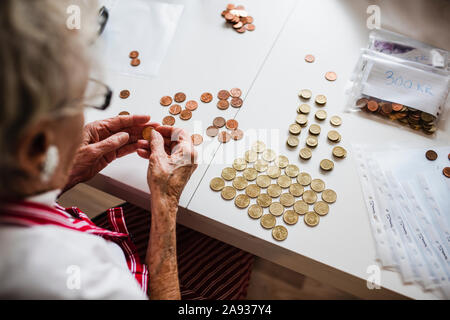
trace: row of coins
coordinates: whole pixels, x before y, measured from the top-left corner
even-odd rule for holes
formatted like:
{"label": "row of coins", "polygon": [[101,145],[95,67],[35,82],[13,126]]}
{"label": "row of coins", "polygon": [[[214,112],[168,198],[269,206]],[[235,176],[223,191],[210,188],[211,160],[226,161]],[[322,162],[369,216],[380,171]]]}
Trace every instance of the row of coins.
{"label": "row of coins", "polygon": [[[232,139],[236,141],[241,140],[244,136],[244,132],[238,128],[239,124],[237,120],[232,119],[226,120],[222,117],[217,117],[213,120],[213,124],[206,129],[206,134],[210,137],[218,137],[219,142],[223,143],[227,143]],[[220,131],[221,127],[230,130],[230,133],[226,131]]]}
{"label": "row of coins", "polygon": [[[229,108],[230,104],[234,108],[241,108],[243,104],[243,101],[241,97],[242,93],[241,89],[237,88],[233,88],[230,91],[226,90],[220,90],[217,95],[218,100],[217,104],[217,108],[221,110],[225,110]],[[231,98],[231,101],[229,102],[229,98]]]}
{"label": "row of coins", "polygon": [[[181,105],[186,99],[186,94],[182,92],[179,92],[174,95],[173,100],[171,96],[163,96],[160,100],[160,104],[165,107],[169,107],[169,112],[172,116],[167,116],[163,118],[162,123],[164,125],[173,126],[176,120],[173,116],[179,115],[180,119],[186,121],[192,119],[192,112],[198,108],[198,103],[194,100],[190,100],[185,103],[185,108],[183,109]],[[176,103],[172,104],[174,100]]]}
{"label": "row of coins", "polygon": [[[325,182],[320,179],[312,179],[309,174],[301,171],[296,165],[290,164],[288,158],[282,155],[278,156],[273,150],[267,148],[263,142],[257,141],[243,158],[237,158],[231,167],[224,168],[220,177],[213,178],[210,183],[211,189],[221,193],[222,198],[226,200],[234,200],[236,206],[241,209],[248,209],[248,215],[254,219],[260,219],[261,226],[267,229],[272,229],[272,234],[275,239],[280,241],[287,238],[287,229],[283,226],[276,226],[276,217],[283,216],[283,221],[288,225],[296,224],[300,215],[304,215],[304,222],[311,227],[318,225],[321,216],[328,214],[330,204],[336,201],[336,193],[330,189],[325,189]],[[263,214],[264,207],[269,209],[269,214]],[[323,201],[317,201],[319,192]],[[314,205],[313,211],[309,211],[309,205]],[[256,200],[255,204],[250,205],[252,199]],[[226,181],[231,182],[231,186],[226,185]],[[288,189],[288,192],[283,192],[283,189]],[[273,202],[277,197],[279,201]],[[238,195],[238,191],[244,192]],[[305,190],[308,185],[310,189]],[[301,201],[296,199],[302,197]],[[264,194],[261,190],[266,190]]]}

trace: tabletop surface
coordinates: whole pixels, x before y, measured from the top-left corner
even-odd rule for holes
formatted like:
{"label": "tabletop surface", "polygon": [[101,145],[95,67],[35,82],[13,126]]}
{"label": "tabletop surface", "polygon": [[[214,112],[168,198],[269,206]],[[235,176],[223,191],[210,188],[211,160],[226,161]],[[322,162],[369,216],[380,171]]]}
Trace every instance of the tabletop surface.
{"label": "tabletop surface", "polygon": [[[87,121],[113,116],[124,110],[137,114],[150,114],[156,122],[168,115],[167,108],[159,106],[159,99],[164,95],[173,95],[179,91],[185,92],[188,99],[199,100],[201,93],[208,91],[215,95],[220,89],[242,88],[244,104],[242,108],[223,111],[216,108],[216,97],[211,104],[200,103],[191,120],[186,122],[177,119],[176,125],[203,136],[205,140],[199,148],[199,167],[187,185],[180,201],[180,220],[184,224],[289,268],[363,297],[376,297],[376,293],[363,287],[368,276],[367,268],[375,263],[375,246],[352,153],[352,144],[399,146],[414,148],[444,145],[450,141],[449,122],[441,121],[437,135],[430,137],[356,114],[344,112],[346,100],[345,90],[359,54],[359,50],[367,45],[369,30],[365,27],[367,3],[361,1],[303,1],[285,0],[276,2],[252,0],[240,2],[255,19],[256,31],[238,34],[225,25],[220,13],[226,6],[226,1],[167,1],[185,5],[175,36],[157,77],[150,79],[135,78],[112,74],[107,75],[108,84],[117,91],[128,88],[132,93],[125,106],[116,96],[106,114],[91,110],[86,114]],[[236,158],[241,157],[256,139],[264,141],[268,147],[286,156],[303,171],[321,179],[338,194],[338,200],[330,206],[330,212],[316,228],[307,227],[301,219],[296,225],[287,227],[290,235],[283,243],[275,241],[271,234],[248,216],[247,211],[236,208],[233,201],[227,202],[209,188],[209,182]],[[342,135],[341,145],[348,150],[347,159],[336,161],[334,170],[326,174],[319,170],[319,160],[331,157],[332,145],[327,141],[326,134],[332,127],[327,120],[320,123],[322,131],[311,161],[301,161],[298,156],[299,147],[293,150],[287,148],[288,126],[295,121],[296,109],[299,104],[298,91],[305,88],[310,89],[314,95],[323,94],[329,99],[324,109],[330,115],[339,115],[344,123],[337,129]],[[124,199],[147,207],[148,191],[146,180],[147,162],[133,154],[113,163],[96,178],[98,185]],[[206,136],[205,130],[216,116],[237,120],[246,134],[244,140],[223,144]],[[403,285],[399,273],[383,270],[381,274],[381,286],[387,290],[389,296],[402,296],[414,298],[440,298],[438,292],[424,292],[417,285]],[[392,18],[396,15],[390,11],[384,24],[404,34],[412,30],[401,30],[407,23]],[[445,24],[438,19],[432,20],[422,16],[417,21],[418,26],[445,30]],[[329,82],[323,77],[326,71],[336,71],[338,81]],[[313,114],[318,108],[311,102],[312,111],[308,118],[309,124],[317,122]],[[304,55],[315,54],[316,62],[308,65],[304,60]],[[300,136],[300,146],[304,145],[307,134],[303,131]],[[432,43],[448,49],[449,42]],[[385,4],[380,0],[382,12]]]}

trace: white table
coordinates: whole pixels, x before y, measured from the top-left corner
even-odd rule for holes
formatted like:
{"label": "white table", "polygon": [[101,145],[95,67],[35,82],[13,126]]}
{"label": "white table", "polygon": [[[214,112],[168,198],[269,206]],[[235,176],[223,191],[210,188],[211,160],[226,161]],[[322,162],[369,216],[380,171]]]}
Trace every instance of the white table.
{"label": "white table", "polygon": [[[366,46],[369,31],[365,27],[367,4],[361,1],[293,1],[289,0],[277,1],[240,1],[255,19],[256,32],[240,35],[224,26],[224,21],[220,14],[227,1],[172,1],[185,4],[185,9],[169,52],[161,68],[158,78],[147,80],[108,75],[108,82],[117,92],[126,88],[132,92],[126,107],[116,98],[106,113],[91,111],[87,114],[87,121],[115,115],[124,109],[136,113],[150,113],[155,121],[160,121],[168,111],[159,105],[160,97],[182,91],[197,101],[202,92],[209,91],[215,95],[220,89],[242,88],[244,104],[241,109],[218,110],[214,103],[200,105],[191,121],[183,122],[177,119],[177,125],[204,136],[206,141],[199,147],[200,165],[185,189],[180,202],[179,223],[187,226],[288,268],[364,298],[441,298],[438,292],[424,292],[417,285],[404,285],[397,273],[383,270],[381,274],[382,290],[369,290],[366,285],[367,267],[375,264],[375,248],[351,149],[351,143],[377,144],[391,142],[410,147],[437,146],[449,141],[450,135],[449,125],[444,123],[434,139],[354,114],[342,113],[346,99],[344,91],[359,54],[359,48]],[[209,182],[237,157],[242,155],[257,138],[256,133],[271,148],[289,157],[290,161],[315,177],[323,179],[329,187],[337,191],[338,201],[330,207],[330,214],[322,219],[318,227],[309,229],[301,220],[294,226],[288,227],[289,235],[286,241],[278,242],[243,210],[237,209],[233,201],[227,202],[209,188]],[[314,95],[321,93],[327,96],[328,102],[325,108],[329,116],[336,114],[343,118],[343,125],[337,130],[344,136],[341,143],[350,153],[344,161],[336,161],[334,170],[325,175],[318,168],[320,159],[331,157],[331,145],[327,142],[326,133],[330,127],[328,120],[323,124],[318,146],[309,162],[299,161],[298,151],[289,151],[285,144],[288,125],[294,122],[299,101],[296,93],[303,88],[311,89]],[[131,155],[112,164],[89,183],[94,186],[145,208],[149,208],[149,195],[146,180],[147,161]],[[215,139],[208,139],[204,131],[219,114],[227,119],[236,118],[244,131],[250,130],[243,140],[222,145]],[[326,82],[323,74],[331,69],[338,74],[337,82]],[[316,63],[306,64],[303,59],[308,52],[316,55]],[[394,14],[387,22],[394,21],[393,26],[406,33]],[[304,144],[306,133],[300,135],[300,145]],[[309,123],[315,122],[311,113]],[[381,2],[382,13],[386,4]]]}

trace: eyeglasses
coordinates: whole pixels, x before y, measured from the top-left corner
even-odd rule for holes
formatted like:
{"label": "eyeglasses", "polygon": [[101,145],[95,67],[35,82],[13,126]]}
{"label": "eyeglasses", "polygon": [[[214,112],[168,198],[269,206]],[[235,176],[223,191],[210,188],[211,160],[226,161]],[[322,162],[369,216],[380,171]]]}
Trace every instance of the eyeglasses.
{"label": "eyeglasses", "polygon": [[104,110],[108,108],[111,102],[112,94],[112,90],[107,85],[100,81],[95,79],[90,78],[88,83],[82,103],[83,107],[88,107],[100,110]]}

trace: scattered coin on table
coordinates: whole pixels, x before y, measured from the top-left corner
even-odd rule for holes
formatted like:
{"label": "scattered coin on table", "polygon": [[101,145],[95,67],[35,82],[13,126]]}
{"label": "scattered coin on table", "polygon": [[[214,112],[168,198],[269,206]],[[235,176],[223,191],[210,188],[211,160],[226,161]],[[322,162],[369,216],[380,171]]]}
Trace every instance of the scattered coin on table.
{"label": "scattered coin on table", "polygon": [[337,74],[335,72],[331,71],[330,72],[326,72],[325,77],[328,81],[335,81],[337,78]]}
{"label": "scattered coin on table", "polygon": [[314,210],[318,215],[323,216],[327,215],[329,211],[329,206],[326,202],[320,201],[319,201],[314,204]]}
{"label": "scattered coin on table", "polygon": [[230,94],[228,90],[221,90],[219,91],[217,96],[219,100],[227,100],[230,96]]}
{"label": "scattered coin on table", "polygon": [[298,116],[297,114],[296,121],[299,125],[304,126],[308,123],[308,119],[306,115],[304,114],[299,114]]}
{"label": "scattered coin on table", "polygon": [[445,167],[443,170],[443,175],[448,178],[450,178],[450,167]]}
{"label": "scattered coin on table", "polygon": [[231,200],[235,198],[236,194],[236,189],[230,186],[226,186],[222,189],[221,194],[222,198],[225,200]]}
{"label": "scattered coin on table", "polygon": [[127,99],[130,95],[130,91],[128,90],[122,90],[119,95],[121,99]]}
{"label": "scattered coin on table", "polygon": [[169,109],[169,113],[173,115],[177,115],[181,113],[182,109],[182,107],[181,106],[177,104],[173,104]]}
{"label": "scattered coin on table", "polygon": [[243,209],[248,207],[250,203],[250,199],[247,195],[243,194],[239,194],[235,199],[235,205],[239,208]]}
{"label": "scattered coin on table", "polygon": [[182,92],[179,92],[175,94],[174,98],[175,102],[180,103],[184,102],[186,98],[186,94]]}
{"label": "scattered coin on table", "polygon": [[222,169],[222,175],[221,173],[222,178],[228,181],[235,179],[236,175],[236,170],[233,168],[229,167]]}
{"label": "scattered coin on table", "polygon": [[338,116],[332,116],[330,119],[330,123],[334,126],[340,126],[342,123],[342,119]]}
{"label": "scattered coin on table", "polygon": [[334,203],[336,201],[337,197],[336,192],[330,189],[329,189],[322,191],[322,200],[328,203]]}
{"label": "scattered coin on table", "polygon": [[315,99],[316,104],[321,105],[325,105],[327,101],[327,99],[325,95],[320,95],[322,94],[318,95],[317,95]]}
{"label": "scattered coin on table", "polygon": [[199,134],[193,134],[191,137],[194,147],[195,146],[201,145],[203,142],[203,137]]}
{"label": "scattered coin on table", "polygon": [[175,124],[175,118],[171,116],[167,116],[163,118],[162,123],[163,125],[172,126]]}
{"label": "scattered coin on table", "polygon": [[231,100],[231,106],[235,108],[239,108],[243,105],[243,101],[242,99],[237,97],[233,97]]}
{"label": "scattered coin on table", "polygon": [[311,107],[307,104],[302,104],[298,107],[297,111],[298,113],[305,114],[309,114],[311,109]]}
{"label": "scattered coin on table", "polygon": [[319,179],[313,179],[311,182],[310,187],[311,189],[317,193],[318,193],[322,192],[325,188],[325,182],[323,180]]}
{"label": "scattered coin on table", "polygon": [[228,132],[224,131],[223,131],[219,133],[218,138],[219,142],[223,143],[227,143],[231,140],[231,136]]}
{"label": "scattered coin on table", "polygon": [[332,142],[340,142],[341,140],[341,136],[338,132],[334,130],[330,130],[327,135],[328,140],[330,140]]}
{"label": "scattered coin on table", "polygon": [[253,184],[249,185],[248,186],[245,190],[245,193],[251,198],[256,198],[261,194],[261,190],[257,185]]}
{"label": "scattered coin on table", "polygon": [[131,51],[129,55],[129,58],[134,59],[138,58],[139,54],[139,52],[137,51]]}
{"label": "scattered coin on table", "polygon": [[302,196],[303,201],[307,203],[308,204],[313,204],[317,201],[317,197],[316,193],[312,190],[305,190]]}
{"label": "scattered coin on table", "polygon": [[204,103],[210,103],[213,99],[213,95],[211,93],[207,92],[201,95],[201,99],[200,100]]}
{"label": "scattered coin on table", "polygon": [[131,66],[135,67],[139,66],[141,62],[140,59],[136,58],[134,59],[132,59],[130,63],[131,65]]}
{"label": "scattered coin on table", "polygon": [[206,129],[206,134],[210,137],[215,137],[219,134],[219,130],[218,128],[214,126],[211,126]]}
{"label": "scattered coin on table", "polygon": [[198,104],[197,102],[193,100],[189,100],[188,102],[187,100],[185,107],[186,105],[186,109],[190,111],[194,111],[198,108]]}
{"label": "scattered coin on table", "polygon": [[244,170],[243,175],[248,181],[253,181],[257,178],[258,174],[258,170],[257,172],[256,169],[252,168],[248,168]]}
{"label": "scattered coin on table", "polygon": [[281,176],[277,178],[277,184],[282,188],[289,188],[292,183],[292,179],[286,175],[281,175]]}
{"label": "scattered coin on table", "polygon": [[233,187],[238,190],[245,190],[248,185],[248,182],[244,177],[240,176],[234,179],[232,183]]}
{"label": "scattered coin on table", "polygon": [[266,144],[264,142],[260,141],[256,141],[252,146],[252,151],[253,151],[257,153],[261,153],[265,151],[266,149]]}
{"label": "scattered coin on table", "polygon": [[321,132],[321,127],[319,125],[315,124],[311,124],[309,128],[309,132],[314,135],[319,135]]}
{"label": "scattered coin on table", "polygon": [[319,214],[318,216],[315,212],[309,211],[311,212],[307,212],[304,216],[304,220],[305,224],[306,224],[311,227],[317,226],[319,223],[320,219]]}
{"label": "scattered coin on table", "polygon": [[433,150],[428,150],[425,155],[428,160],[433,161],[437,159],[438,157],[437,153]]}
{"label": "scattered coin on table", "polygon": [[309,206],[306,202],[302,200],[299,200],[295,202],[293,207],[295,212],[300,215],[302,215],[309,211]]}
{"label": "scattered coin on table", "polygon": [[270,149],[266,149],[262,154],[263,161],[264,160],[268,162],[271,162],[275,160],[276,156],[276,154],[274,150]]}
{"label": "scattered coin on table", "polygon": [[254,204],[250,206],[248,210],[248,215],[253,219],[257,219],[261,218],[261,217],[263,213],[263,208],[262,208],[256,204]]}
{"label": "scattered coin on table", "polygon": [[327,112],[324,110],[318,110],[315,114],[315,118],[318,120],[322,121],[326,119],[327,117]]}
{"label": "scattered coin on table", "polygon": [[266,214],[262,216],[260,222],[262,227],[266,229],[272,229],[276,224],[276,217],[271,214]]}
{"label": "scattered coin on table", "polygon": [[218,128],[221,128],[225,126],[226,125],[226,121],[225,118],[221,117],[216,117],[213,121],[213,125]]}
{"label": "scattered coin on table", "polygon": [[275,226],[272,230],[272,235],[274,239],[278,241],[282,241],[286,239],[288,235],[288,233],[287,229],[283,226],[277,225],[279,226]]}
{"label": "scattered coin on table", "polygon": [[163,96],[160,100],[160,104],[163,106],[169,106],[171,105],[173,100],[172,99],[170,96]]}
{"label": "scattered coin on table", "polygon": [[325,171],[331,171],[334,167],[334,162],[328,159],[323,159],[320,163],[320,168]]}
{"label": "scattered coin on table", "polygon": [[294,136],[293,137],[292,135],[288,137],[287,141],[287,145],[292,148],[294,148],[298,146],[299,145],[299,141],[298,137]]}
{"label": "scattered coin on table", "polygon": [[297,182],[303,186],[309,186],[312,180],[311,175],[305,172],[301,172],[297,177]]}
{"label": "scattered coin on table", "polygon": [[210,183],[210,188],[215,191],[221,191],[225,186],[225,182],[222,178],[216,177],[217,178],[213,178]]}
{"label": "scattered coin on table", "polygon": [[312,97],[312,93],[311,90],[307,89],[302,89],[299,93],[299,97],[303,99],[308,100]]}
{"label": "scattered coin on table", "polygon": [[227,121],[226,120],[226,125],[227,129],[234,130],[238,128],[238,122],[236,120],[232,119],[231,119]]}
{"label": "scattered coin on table", "polygon": [[272,198],[267,194],[260,194],[257,199],[257,204],[264,208],[268,208],[271,204],[272,202]]}
{"label": "scattered coin on table", "polygon": [[289,132],[294,135],[299,135],[301,132],[301,126],[299,124],[295,123],[296,124],[291,124],[289,127]]}
{"label": "scattered coin on table", "polygon": [[311,149],[310,149],[306,147],[301,149],[300,148],[299,157],[304,160],[308,160],[312,157],[312,153]]}
{"label": "scattered coin on table", "polygon": [[309,63],[313,63],[315,60],[315,59],[314,55],[309,54],[305,56],[305,61]]}
{"label": "scattered coin on table", "polygon": [[246,169],[247,167],[247,161],[243,158],[238,158],[234,160],[233,164],[233,168],[238,171],[242,171]]}
{"label": "scattered coin on table", "polygon": [[272,215],[276,216],[280,216],[282,215],[284,211],[284,207],[281,203],[277,202],[273,202],[269,207],[269,211]]}
{"label": "scattered coin on table", "polygon": [[306,139],[306,145],[311,148],[315,148],[318,144],[318,140],[316,136],[308,136]]}
{"label": "scattered coin on table", "polygon": [[192,117],[192,112],[186,109],[182,111],[181,111],[180,115],[180,119],[185,120],[185,121],[191,119]]}
{"label": "scattered coin on table", "polygon": [[225,110],[229,108],[229,104],[228,100],[219,100],[217,103],[217,108],[221,110]]}
{"label": "scattered coin on table", "polygon": [[333,148],[332,153],[335,157],[340,158],[345,158],[347,154],[347,152],[343,147],[337,146]]}
{"label": "scattered coin on table", "polygon": [[298,222],[299,216],[295,211],[291,210],[287,210],[284,214],[283,216],[283,220],[286,224],[290,225],[294,225]]}

